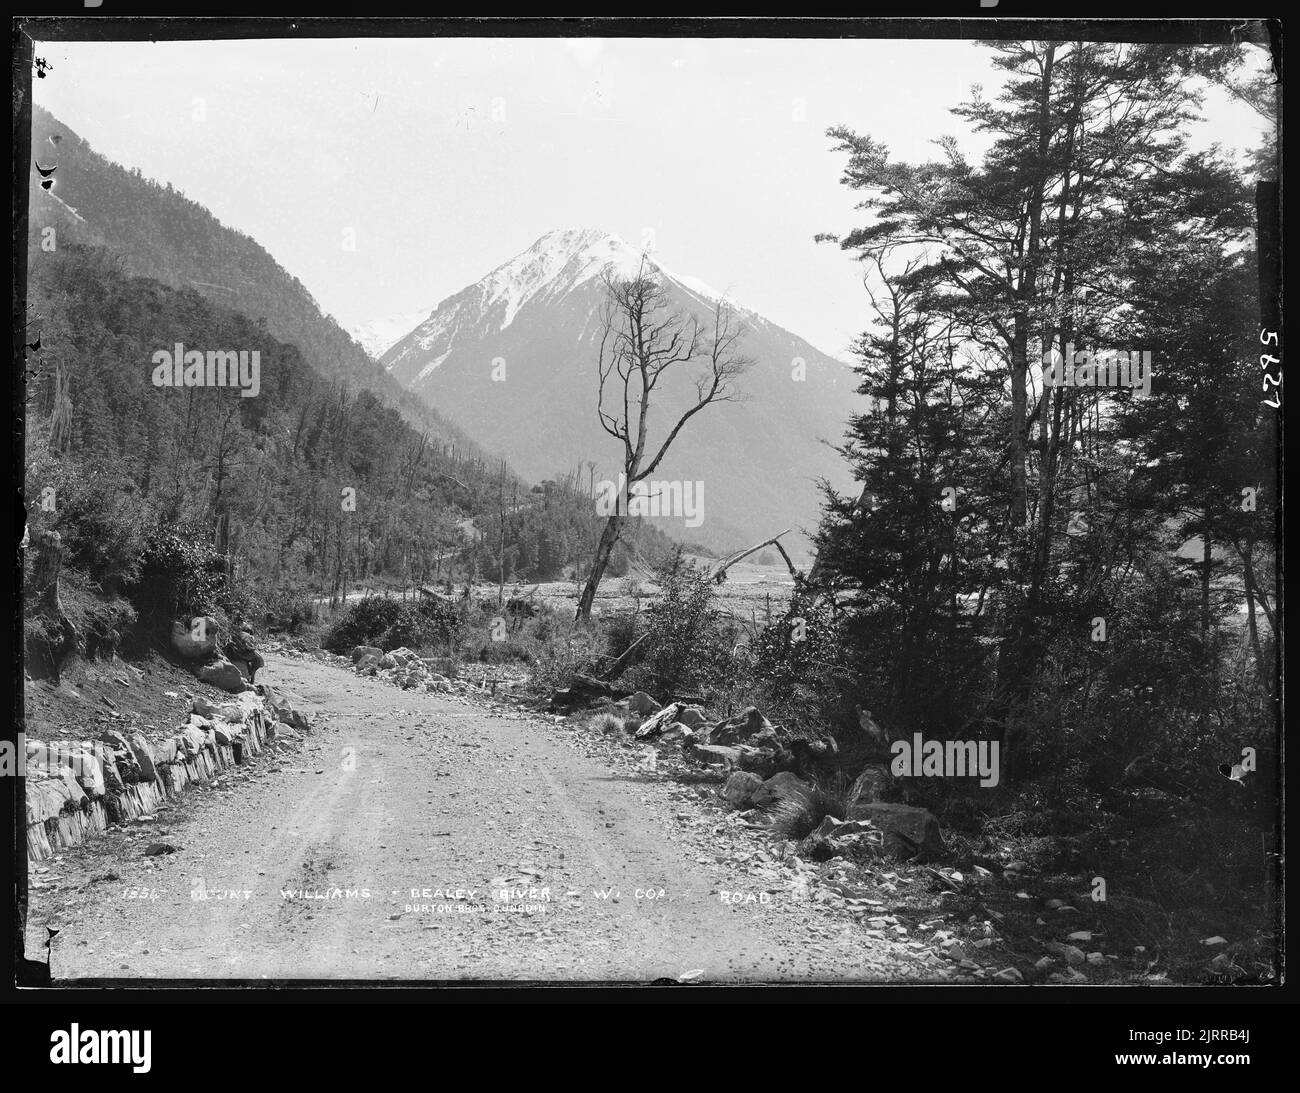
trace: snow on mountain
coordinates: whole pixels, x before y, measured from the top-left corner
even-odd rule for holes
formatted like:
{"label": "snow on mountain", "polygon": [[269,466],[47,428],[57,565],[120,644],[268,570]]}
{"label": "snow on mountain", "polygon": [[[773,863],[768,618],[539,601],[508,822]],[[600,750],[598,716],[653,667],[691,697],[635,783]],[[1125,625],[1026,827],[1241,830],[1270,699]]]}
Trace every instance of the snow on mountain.
{"label": "snow on mountain", "polygon": [[[618,447],[601,428],[596,414],[597,362],[605,293],[601,275],[609,269],[626,278],[644,265],[662,284],[671,308],[694,315],[707,330],[721,294],[697,279],[673,272],[616,235],[590,229],[565,229],[551,232],[478,281],[446,299],[387,350],[380,361],[392,376],[468,431],[481,444],[501,453],[520,471],[540,479],[587,461],[599,463],[601,474],[617,472]],[[848,367],[756,313],[733,305],[742,330],[742,351],[755,361],[740,383],[745,399],[707,408],[684,428],[655,476],[707,481],[706,524],[688,537],[720,546],[744,544],[794,524],[812,529],[820,513],[819,477],[846,488],[847,468],[831,446],[841,442],[849,414],[857,407],[856,380]],[[651,409],[652,441],[689,404],[701,363],[678,368],[657,391]]]}
{"label": "snow on mountain", "polygon": [[385,352],[409,333],[413,327],[430,316],[430,309],[423,308],[416,311],[400,315],[376,318],[350,327],[347,331],[362,347],[375,360],[381,359]]}

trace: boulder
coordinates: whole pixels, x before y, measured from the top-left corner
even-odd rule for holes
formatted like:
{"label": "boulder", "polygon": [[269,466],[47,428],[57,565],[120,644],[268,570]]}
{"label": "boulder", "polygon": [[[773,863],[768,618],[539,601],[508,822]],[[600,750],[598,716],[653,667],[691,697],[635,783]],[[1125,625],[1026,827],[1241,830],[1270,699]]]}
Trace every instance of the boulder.
{"label": "boulder", "polygon": [[848,819],[868,821],[883,832],[885,851],[893,856],[908,858],[918,857],[939,858],[945,850],[939,822],[927,809],[907,805],[878,802],[859,802],[849,809]]}
{"label": "boulder", "polygon": [[153,760],[155,767],[176,762],[182,754],[178,737],[172,736],[160,742],[151,745]]}
{"label": "boulder", "polygon": [[359,674],[372,676],[376,675],[380,661],[379,657],[372,653],[367,653],[360,658],[356,666],[356,670]]}
{"label": "boulder", "polygon": [[26,747],[26,768],[51,776],[62,777],[60,769],[68,769],[88,796],[103,797],[107,788],[103,769],[92,745],[59,741],[46,744],[28,740]]}
{"label": "boulder", "polygon": [[[33,777],[28,775],[25,780],[25,800],[27,825],[31,825],[55,818],[66,808],[70,810],[74,807],[70,800],[70,790],[62,778]],[[77,786],[77,794],[82,791]]]}
{"label": "boulder", "polygon": [[872,764],[866,767],[853,782],[846,797],[850,812],[856,804],[867,804],[881,801],[886,790],[892,782],[892,778],[885,766]]}
{"label": "boulder", "polygon": [[57,817],[62,812],[79,810],[85,806],[87,798],[70,769],[65,767],[49,773],[38,773],[35,777],[29,772],[25,780],[26,784],[25,804],[28,825]]}
{"label": "boulder", "polygon": [[255,719],[263,704],[264,696],[269,690],[264,684],[259,684],[256,691],[243,691],[235,699],[215,705],[209,705],[206,716],[213,723],[220,721],[246,725]]}
{"label": "boulder", "polygon": [[217,705],[211,702],[203,696],[194,696],[191,701],[191,712],[203,717],[210,718],[216,716]]}
{"label": "boulder", "polygon": [[629,712],[642,716],[648,716],[654,714],[660,709],[660,705],[654,698],[644,691],[637,691],[628,701]]}
{"label": "boulder", "polygon": [[394,669],[398,666],[398,662],[391,652],[379,657],[378,667],[382,670],[389,670]]}
{"label": "boulder", "polygon": [[384,655],[382,650],[378,647],[366,645],[358,645],[353,648],[349,655],[355,666],[363,657],[372,656],[377,660]]}
{"label": "boulder", "polygon": [[753,794],[752,801],[756,807],[769,808],[779,801],[789,799],[801,799],[811,804],[817,798],[817,790],[792,772],[782,771],[767,779]]}
{"label": "boulder", "polygon": [[698,733],[700,729],[708,724],[708,720],[704,711],[698,706],[685,706],[678,712],[677,721]]}
{"label": "boulder", "polygon": [[749,707],[736,716],[717,723],[709,735],[709,742],[713,744],[726,745],[744,743],[759,746],[765,743],[775,744],[775,732],[773,727],[757,708]]}
{"label": "boulder", "polygon": [[265,704],[269,709],[274,719],[288,724],[295,728],[302,730],[309,728],[309,718],[300,708],[303,704],[303,699],[298,695],[284,691],[277,691],[266,685],[260,685],[259,690]]}
{"label": "boulder", "polygon": [[104,781],[106,794],[116,796],[121,795],[125,789],[123,779],[117,765],[114,750],[102,741],[83,742],[91,750],[100,766]]}
{"label": "boulder", "polygon": [[264,659],[256,649],[252,634],[246,630],[236,630],[229,640],[223,643],[223,652],[230,660],[243,667],[244,673],[251,682],[255,677],[258,670],[264,666]]}
{"label": "boulder", "polygon": [[222,655],[213,663],[201,666],[196,673],[199,679],[204,682],[230,692],[239,692],[245,689],[246,684],[243,676],[235,665]]}
{"label": "boulder", "polygon": [[764,783],[755,774],[743,771],[735,771],[726,779],[720,790],[720,795],[735,809],[742,810],[751,807],[753,795]]}
{"label": "boulder", "polygon": [[116,768],[123,782],[133,784],[144,780],[139,763],[126,737],[118,730],[104,730],[100,736],[100,741],[111,751]]}
{"label": "boulder", "polygon": [[660,710],[641,724],[634,734],[636,739],[645,739],[659,734],[675,723],[680,704],[672,703]]}
{"label": "boulder", "polygon": [[186,758],[196,758],[208,740],[208,736],[204,729],[194,725],[187,725],[180,730],[177,737],[179,750],[183,751]]}
{"label": "boulder", "polygon": [[171,643],[174,650],[185,659],[200,660],[209,656],[216,650],[218,634],[218,622],[214,617],[203,616],[204,632],[201,639],[195,637],[194,619],[174,622],[171,631]]}

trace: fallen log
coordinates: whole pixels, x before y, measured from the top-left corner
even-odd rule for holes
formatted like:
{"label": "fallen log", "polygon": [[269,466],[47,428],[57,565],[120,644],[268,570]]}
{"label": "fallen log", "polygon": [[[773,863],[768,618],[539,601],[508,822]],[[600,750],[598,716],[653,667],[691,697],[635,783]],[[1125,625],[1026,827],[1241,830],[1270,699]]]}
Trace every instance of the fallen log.
{"label": "fallen log", "polygon": [[788,528],[781,533],[727,558],[712,574],[714,582],[720,585],[725,580],[727,571],[735,564],[752,554],[768,546],[775,546],[784,560],[797,586],[802,582],[803,577],[795,567],[787,552],[779,541],[782,536],[790,532],[793,528]]}

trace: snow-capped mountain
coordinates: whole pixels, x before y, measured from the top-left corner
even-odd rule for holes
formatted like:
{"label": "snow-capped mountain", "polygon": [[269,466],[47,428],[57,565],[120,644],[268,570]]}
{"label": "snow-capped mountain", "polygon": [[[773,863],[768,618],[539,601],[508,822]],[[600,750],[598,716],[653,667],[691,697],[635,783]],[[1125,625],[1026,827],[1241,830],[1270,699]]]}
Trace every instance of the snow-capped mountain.
{"label": "snow-capped mountain", "polygon": [[[719,295],[699,280],[674,273],[617,236],[589,229],[553,231],[476,283],[445,300],[380,358],[392,375],[523,473],[542,478],[594,461],[597,480],[614,477],[620,468],[621,446],[603,431],[596,415],[598,355],[606,269],[627,277],[644,265],[663,284],[672,307],[694,315],[710,328]],[[816,527],[820,498],[816,480],[825,476],[843,489],[849,485],[844,462],[830,446],[840,442],[849,415],[859,402],[852,370],[793,334],[741,307],[734,307],[743,330],[740,349],[754,362],[738,383],[745,400],[709,405],[684,426],[652,478],[704,483],[704,524],[690,529],[675,521],[686,537],[720,546],[744,545],[792,526]],[[702,362],[667,373],[650,406],[651,442],[659,440],[689,403]]]}
{"label": "snow-capped mountain", "polygon": [[430,315],[431,308],[422,308],[416,311],[395,316],[381,317],[349,327],[347,331],[373,359],[378,360],[394,345],[399,341],[417,325]]}

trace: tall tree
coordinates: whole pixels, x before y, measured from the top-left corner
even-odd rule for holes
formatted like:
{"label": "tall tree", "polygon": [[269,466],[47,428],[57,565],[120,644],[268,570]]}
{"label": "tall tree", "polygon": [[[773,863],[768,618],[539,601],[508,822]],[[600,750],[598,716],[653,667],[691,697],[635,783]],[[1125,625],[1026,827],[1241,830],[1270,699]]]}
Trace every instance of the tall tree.
{"label": "tall tree", "polygon": [[[602,321],[598,360],[597,412],[602,429],[621,444],[622,490],[601,531],[588,576],[580,596],[575,619],[588,621],[597,591],[627,518],[626,493],[654,472],[685,425],[708,406],[738,399],[737,380],[751,362],[739,352],[740,327],[731,308],[720,300],[707,327],[698,317],[675,307],[643,258],[635,275],[626,279],[610,271],[604,278],[606,301]],[[685,370],[693,374],[694,396],[660,441],[652,441],[649,416],[655,392],[667,378]]]}

